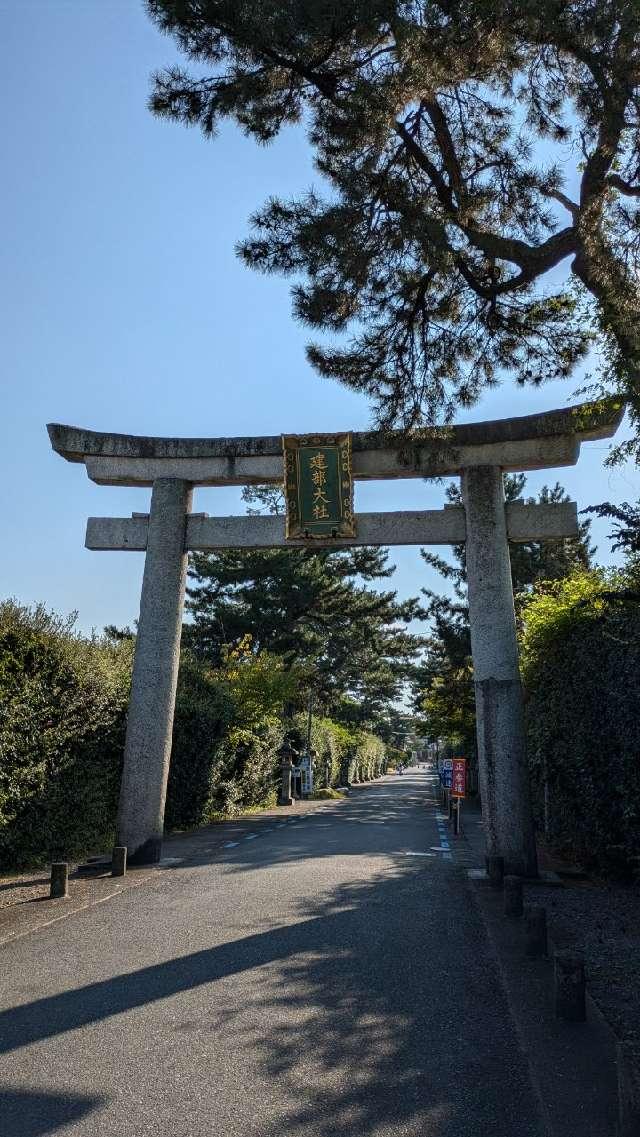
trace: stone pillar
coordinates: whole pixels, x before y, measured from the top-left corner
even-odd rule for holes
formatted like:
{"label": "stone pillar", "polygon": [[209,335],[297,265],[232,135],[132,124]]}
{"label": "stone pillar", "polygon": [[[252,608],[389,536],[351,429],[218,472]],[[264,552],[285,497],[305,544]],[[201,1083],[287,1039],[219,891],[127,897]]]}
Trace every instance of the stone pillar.
{"label": "stone pillar", "polygon": [[187,563],[185,548],[186,517],[191,508],[192,485],[182,479],[160,478],[153,483],[146,553],[125,747],[124,764],[117,825],[116,845],[127,847],[129,865],[156,863],[161,857],[166,789],[171,748]]}
{"label": "stone pillar", "polygon": [[68,862],[52,862],[51,867],[50,892],[50,898],[66,898],[68,895]]}
{"label": "stone pillar", "polygon": [[526,755],[522,700],[510,564],[506,527],[502,473],[498,467],[471,467],[462,472],[462,489],[466,520],[466,560],[469,612],[476,706],[480,790],[488,855],[503,856],[505,874],[537,876],[536,856]]}

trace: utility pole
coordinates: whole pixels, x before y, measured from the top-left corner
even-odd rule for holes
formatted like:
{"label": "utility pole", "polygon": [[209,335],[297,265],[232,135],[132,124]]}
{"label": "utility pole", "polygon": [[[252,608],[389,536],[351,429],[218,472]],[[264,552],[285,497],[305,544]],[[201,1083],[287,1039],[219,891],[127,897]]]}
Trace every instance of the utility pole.
{"label": "utility pole", "polygon": [[308,697],[307,729],[306,742],[306,750],[308,756],[311,752],[312,717],[313,711],[313,691],[310,687]]}

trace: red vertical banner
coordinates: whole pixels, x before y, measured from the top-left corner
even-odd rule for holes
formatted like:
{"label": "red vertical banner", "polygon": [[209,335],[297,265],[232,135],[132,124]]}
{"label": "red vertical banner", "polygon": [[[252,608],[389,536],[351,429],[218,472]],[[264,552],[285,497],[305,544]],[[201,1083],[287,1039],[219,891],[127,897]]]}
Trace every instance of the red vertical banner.
{"label": "red vertical banner", "polygon": [[466,797],[466,776],[467,760],[463,758],[454,758],[452,761],[452,770],[451,795],[460,798]]}

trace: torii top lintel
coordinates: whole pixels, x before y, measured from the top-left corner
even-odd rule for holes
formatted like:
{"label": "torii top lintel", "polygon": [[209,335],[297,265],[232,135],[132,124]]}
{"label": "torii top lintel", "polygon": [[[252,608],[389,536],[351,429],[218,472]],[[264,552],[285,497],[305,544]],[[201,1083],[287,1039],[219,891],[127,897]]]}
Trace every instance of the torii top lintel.
{"label": "torii top lintel", "polygon": [[[581,442],[613,437],[625,412],[621,400],[608,399],[532,415],[483,422],[434,427],[408,432],[359,432],[352,435],[353,475],[356,479],[385,479],[453,475],[470,466],[496,466],[511,472],[572,465],[577,461]],[[68,461],[85,463],[89,477],[99,484],[126,485],[151,485],[155,479],[165,477],[182,478],[197,485],[281,483],[283,477],[282,436],[222,438],[162,438],[103,433],[57,424],[47,425],[52,448]]]}

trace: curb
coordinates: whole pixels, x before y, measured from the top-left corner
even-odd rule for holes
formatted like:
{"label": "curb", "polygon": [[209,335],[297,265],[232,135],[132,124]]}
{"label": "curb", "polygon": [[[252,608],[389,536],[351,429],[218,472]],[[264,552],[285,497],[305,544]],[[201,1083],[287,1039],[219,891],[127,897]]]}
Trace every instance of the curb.
{"label": "curb", "polygon": [[[495,889],[495,909],[484,884],[470,880],[469,886],[495,958],[517,1034],[525,1054],[548,1137],[566,1137],[567,1131],[586,1137],[615,1137],[618,1106],[616,1055],[617,1040],[606,1019],[590,994],[586,992],[587,1022],[578,1024],[566,1023],[556,1018],[553,1011],[553,989],[552,968],[554,945],[550,937],[548,959],[532,960],[526,958],[522,938],[521,921],[509,920],[501,912],[502,892]],[[630,1137],[634,1130],[621,1132],[619,1137]]]}

